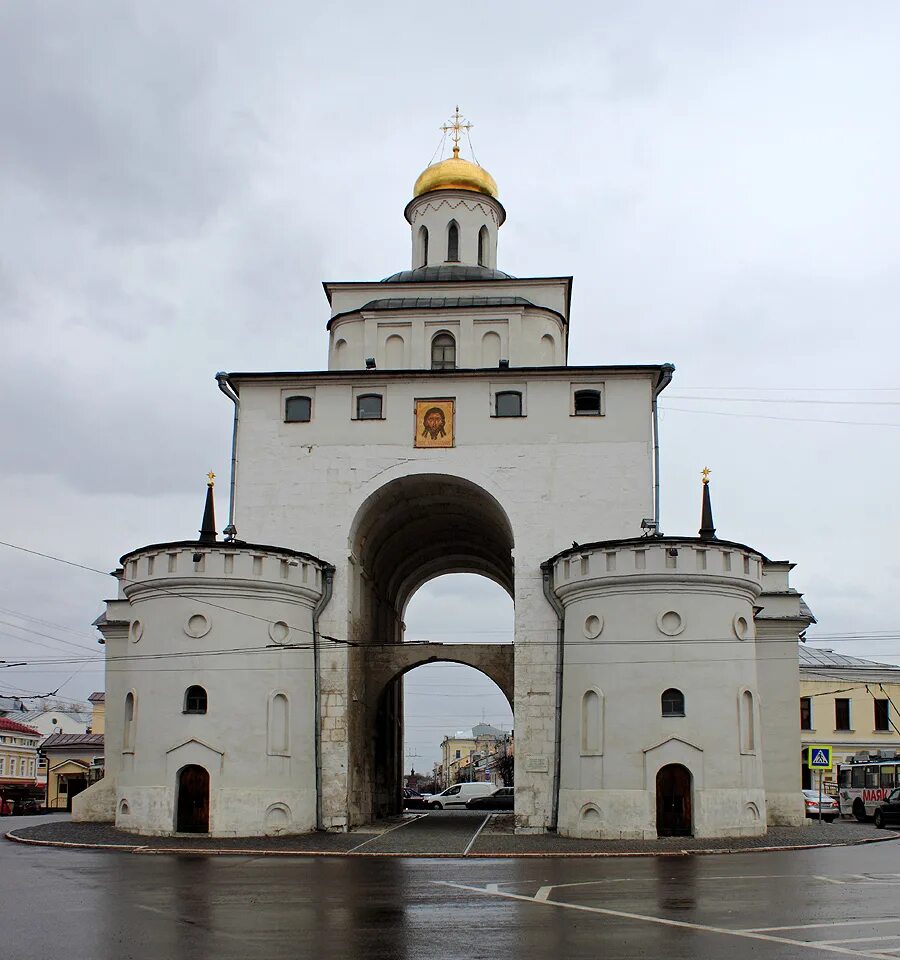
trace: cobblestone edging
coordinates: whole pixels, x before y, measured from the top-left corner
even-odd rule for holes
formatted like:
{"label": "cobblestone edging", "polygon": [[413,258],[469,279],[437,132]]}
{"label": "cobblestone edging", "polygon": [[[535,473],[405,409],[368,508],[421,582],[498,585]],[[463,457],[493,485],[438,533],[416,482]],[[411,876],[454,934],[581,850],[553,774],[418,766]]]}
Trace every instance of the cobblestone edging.
{"label": "cobblestone edging", "polygon": [[186,854],[257,856],[332,856],[446,858],[583,858],[709,855],[813,849],[856,845],[900,839],[900,833],[853,823],[825,826],[813,825],[803,828],[773,828],[765,837],[710,840],[687,838],[666,838],[648,841],[577,841],[551,834],[522,836],[493,830],[484,830],[467,852],[441,850],[437,836],[434,851],[404,850],[403,830],[396,830],[395,849],[364,849],[370,842],[384,835],[380,830],[342,834],[323,833],[261,838],[207,838],[137,837],[103,824],[90,824],[61,821],[17,828],[5,834],[6,839],[17,843],[75,849],[111,850],[136,854]]}

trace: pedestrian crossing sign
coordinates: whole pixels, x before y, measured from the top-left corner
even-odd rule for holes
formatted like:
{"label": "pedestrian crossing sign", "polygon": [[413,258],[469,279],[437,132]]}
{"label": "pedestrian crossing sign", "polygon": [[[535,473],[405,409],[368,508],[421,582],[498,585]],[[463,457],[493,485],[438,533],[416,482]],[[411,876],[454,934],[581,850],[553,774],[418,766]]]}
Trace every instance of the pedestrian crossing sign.
{"label": "pedestrian crossing sign", "polygon": [[808,747],[807,767],[812,770],[831,771],[832,767],[832,750],[831,746],[825,745],[812,745]]}

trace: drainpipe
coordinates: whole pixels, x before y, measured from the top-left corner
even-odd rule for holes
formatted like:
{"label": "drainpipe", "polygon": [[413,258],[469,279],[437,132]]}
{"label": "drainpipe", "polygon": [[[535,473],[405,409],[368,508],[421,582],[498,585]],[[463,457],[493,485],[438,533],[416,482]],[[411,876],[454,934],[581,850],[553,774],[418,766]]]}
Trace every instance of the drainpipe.
{"label": "drainpipe", "polygon": [[322,795],[321,719],[321,701],[319,616],[331,599],[333,591],[333,580],[335,568],[327,563],[323,569],[323,591],[312,612],[314,668],[314,738],[316,805],[316,830],[323,830]]}
{"label": "drainpipe", "polygon": [[563,683],[564,626],[565,610],[553,589],[553,571],[551,563],[546,562],[541,565],[543,593],[545,597],[557,615],[557,645],[555,689],[556,693],[556,711],[554,737],[554,769],[553,773],[551,818],[550,829],[556,831],[558,824],[561,771],[562,709]]}
{"label": "drainpipe", "polygon": [[670,362],[662,365],[657,383],[653,390],[652,401],[653,462],[654,484],[654,519],[656,523],[656,528],[655,532],[658,536],[662,534],[660,523],[660,476],[659,467],[660,461],[658,411],[658,398],[661,393],[668,385],[672,381],[675,368]]}
{"label": "drainpipe", "polygon": [[226,372],[221,371],[216,374],[216,379],[220,390],[234,403],[234,411],[232,441],[231,470],[230,482],[228,524],[223,531],[224,538],[227,543],[236,539],[236,529],[234,525],[235,492],[237,457],[237,436],[240,406],[240,399]]}

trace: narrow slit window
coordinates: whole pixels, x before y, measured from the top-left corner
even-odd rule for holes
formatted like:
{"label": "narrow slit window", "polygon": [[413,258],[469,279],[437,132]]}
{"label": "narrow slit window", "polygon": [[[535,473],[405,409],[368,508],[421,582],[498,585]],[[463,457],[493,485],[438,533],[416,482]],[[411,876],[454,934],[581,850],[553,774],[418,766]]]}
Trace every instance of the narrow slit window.
{"label": "narrow slit window", "polygon": [[478,235],[478,264],[481,266],[487,266],[487,254],[489,238],[487,228],[482,226]]}
{"label": "narrow slit window", "polygon": [[456,368],[456,341],[450,333],[440,333],[433,338],[431,352],[431,370],[444,370]]}
{"label": "narrow slit window", "polygon": [[357,397],[357,419],[383,419],[383,399],[381,395],[377,394],[364,394]]}
{"label": "narrow slit window", "polygon": [[428,253],[429,237],[427,227],[423,225],[420,229],[419,236],[420,234],[421,264],[422,268],[428,266]]}
{"label": "narrow slit window", "polygon": [[208,702],[207,691],[201,686],[194,685],[189,687],[186,692],[183,712],[189,714],[207,714]]}
{"label": "narrow slit window", "polygon": [[574,394],[574,414],[578,416],[601,416],[601,393],[597,390],[577,390]]}
{"label": "narrow slit window", "polygon": [[311,419],[311,398],[307,396],[293,396],[287,398],[285,402],[285,422],[309,422]]}
{"label": "narrow slit window", "polygon": [[680,690],[673,688],[669,688],[663,692],[661,699],[661,712],[663,717],[681,717],[685,716],[685,700],[684,695]]}
{"label": "narrow slit window", "polygon": [[523,416],[522,397],[521,392],[515,391],[502,391],[495,394],[495,416],[500,417],[519,417]]}
{"label": "narrow slit window", "polygon": [[459,261],[459,228],[455,221],[451,221],[448,230],[447,261]]}

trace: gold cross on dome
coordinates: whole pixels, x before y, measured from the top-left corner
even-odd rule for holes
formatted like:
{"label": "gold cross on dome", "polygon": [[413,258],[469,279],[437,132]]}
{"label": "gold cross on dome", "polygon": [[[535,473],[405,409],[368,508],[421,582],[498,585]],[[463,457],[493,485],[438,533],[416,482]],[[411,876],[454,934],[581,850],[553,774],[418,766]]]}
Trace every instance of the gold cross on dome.
{"label": "gold cross on dome", "polygon": [[709,479],[711,471],[708,467],[704,467],[702,471],[702,483],[705,485],[709,483]]}
{"label": "gold cross on dome", "polygon": [[214,472],[210,471],[207,475],[208,481],[208,486],[213,488],[216,476]]}
{"label": "gold cross on dome", "polygon": [[461,114],[457,104],[454,114],[449,121],[445,122],[440,128],[446,135],[449,131],[453,142],[453,154],[454,158],[458,158],[459,154],[459,142],[462,135],[462,130],[467,132],[474,126],[470,122],[466,121]]}

